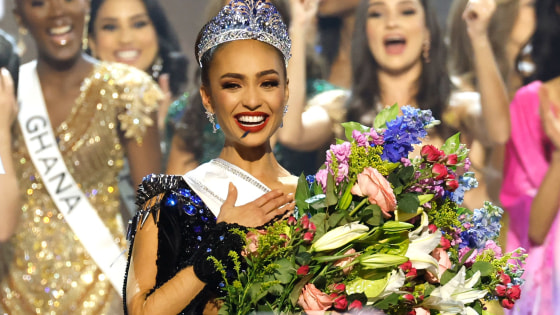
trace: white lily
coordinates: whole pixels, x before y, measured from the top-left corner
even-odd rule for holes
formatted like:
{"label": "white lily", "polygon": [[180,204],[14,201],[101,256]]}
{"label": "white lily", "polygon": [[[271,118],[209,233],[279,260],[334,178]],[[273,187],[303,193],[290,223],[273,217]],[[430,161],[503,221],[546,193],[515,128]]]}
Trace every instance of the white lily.
{"label": "white lily", "polygon": [[374,303],[374,302],[392,294],[401,292],[400,289],[404,284],[405,280],[405,273],[400,269],[393,269],[387,276],[377,280],[369,280],[361,278],[358,278],[354,280],[346,286],[346,294],[363,293],[368,297],[368,304]]}
{"label": "white lily", "polygon": [[439,310],[442,315],[458,314],[465,315],[478,314],[475,310],[469,307],[464,306],[484,297],[488,292],[485,290],[476,290],[472,288],[478,281],[480,277],[480,272],[478,271],[468,280],[465,279],[466,273],[464,265],[457,274],[446,284],[433,290],[430,295],[422,304],[423,308]]}
{"label": "white lily", "polygon": [[366,225],[360,224],[356,221],[336,228],[326,233],[313,243],[311,247],[311,251],[318,251],[316,252],[331,250],[341,247],[351,242],[368,233],[369,229]]}
{"label": "white lily", "polygon": [[412,237],[405,256],[409,258],[414,268],[419,269],[426,269],[434,275],[437,275],[439,266],[438,261],[430,253],[437,247],[440,242],[442,234],[440,230],[438,230],[434,233],[430,233],[426,231],[413,239]]}

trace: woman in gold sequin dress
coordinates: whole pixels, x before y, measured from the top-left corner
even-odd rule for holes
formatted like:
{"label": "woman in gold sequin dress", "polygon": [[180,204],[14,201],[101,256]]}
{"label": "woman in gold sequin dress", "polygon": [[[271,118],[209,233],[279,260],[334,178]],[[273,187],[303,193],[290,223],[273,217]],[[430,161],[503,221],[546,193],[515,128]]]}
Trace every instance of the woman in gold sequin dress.
{"label": "woman in gold sequin dress", "polygon": [[[122,261],[124,254],[111,257],[108,251],[99,250],[98,239],[110,239],[105,245],[118,253],[124,252],[126,243],[121,215],[117,179],[125,151],[130,161],[133,181],[138,185],[145,174],[159,171],[160,157],[158,133],[155,122],[157,103],[162,94],[151,78],[141,71],[123,65],[99,63],[82,53],[82,36],[88,5],[86,0],[61,1],[57,0],[16,0],[15,14],[20,25],[28,29],[35,41],[38,53],[37,60],[21,67],[20,74],[19,98],[21,109],[18,119],[20,124],[13,135],[16,169],[20,179],[20,190],[24,195],[20,211],[21,219],[11,243],[14,255],[9,262],[9,273],[0,285],[0,313],[19,314],[116,314],[122,313],[122,300],[117,286],[122,283],[123,270],[108,270]],[[44,152],[54,149],[54,156],[40,157]],[[67,196],[62,194],[78,189],[80,194]],[[100,222],[102,229],[92,229]],[[39,143],[39,150],[31,149]],[[41,118],[41,109],[47,114]]]}

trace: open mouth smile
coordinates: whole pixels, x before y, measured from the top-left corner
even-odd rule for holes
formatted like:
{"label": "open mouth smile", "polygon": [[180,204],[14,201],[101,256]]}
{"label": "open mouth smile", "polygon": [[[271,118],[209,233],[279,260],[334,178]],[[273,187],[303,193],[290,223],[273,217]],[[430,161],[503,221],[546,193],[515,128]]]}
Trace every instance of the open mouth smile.
{"label": "open mouth smile", "polygon": [[257,132],[265,128],[269,120],[269,115],[265,113],[261,112],[243,112],[245,113],[240,113],[234,116],[237,124],[240,128],[242,130],[246,132]]}

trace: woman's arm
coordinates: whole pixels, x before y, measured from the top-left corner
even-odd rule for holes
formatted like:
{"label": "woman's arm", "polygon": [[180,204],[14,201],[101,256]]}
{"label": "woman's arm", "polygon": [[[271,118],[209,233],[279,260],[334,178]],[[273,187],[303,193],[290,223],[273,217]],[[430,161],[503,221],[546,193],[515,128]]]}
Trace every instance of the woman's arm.
{"label": "woman's arm", "polygon": [[11,236],[16,228],[19,215],[20,197],[18,184],[12,157],[12,145],[11,128],[17,115],[17,103],[15,99],[13,81],[8,71],[2,67],[0,77],[0,158],[4,168],[5,174],[0,174],[0,191],[3,192],[2,202],[0,205],[0,243],[7,241]]}
{"label": "woman's arm", "polygon": [[493,142],[497,144],[503,144],[510,138],[509,99],[506,84],[501,76],[488,36],[488,25],[493,14],[496,8],[495,0],[478,0],[469,2],[464,12],[463,17],[467,25],[467,29],[471,42],[475,59],[475,69],[478,82],[477,88],[481,96],[482,118],[487,131],[486,136]]}
{"label": "woman's arm", "polygon": [[154,173],[161,173],[161,164],[162,156],[160,146],[159,133],[157,125],[157,113],[155,112],[150,115],[153,122],[152,126],[147,127],[145,132],[142,137],[142,141],[138,142],[133,138],[124,138],[123,140],[127,158],[129,159],[131,171],[131,175],[134,187],[138,186],[146,175]]}
{"label": "woman's arm", "polygon": [[318,0],[291,0],[290,3],[292,18],[290,28],[290,35],[292,42],[292,56],[289,62],[288,73],[290,92],[289,103],[288,101],[289,108],[283,120],[283,128],[278,129],[277,136],[280,143],[292,149],[309,151],[315,149],[313,146],[322,145],[332,138],[332,123],[328,114],[325,110],[319,107],[313,108],[308,112],[305,110],[307,102],[306,83],[307,78],[306,69],[306,51],[308,44],[309,34],[312,30],[318,6]]}
{"label": "woman's arm", "polygon": [[560,181],[560,106],[553,104],[560,104],[560,98],[553,101],[550,100],[548,91],[544,84],[539,91],[540,107],[540,114],[545,133],[554,145],[554,151],[552,154],[550,165],[534,199],[531,206],[529,225],[529,239],[534,243],[539,245],[543,243],[558,212],[560,204],[560,192],[558,188]]}

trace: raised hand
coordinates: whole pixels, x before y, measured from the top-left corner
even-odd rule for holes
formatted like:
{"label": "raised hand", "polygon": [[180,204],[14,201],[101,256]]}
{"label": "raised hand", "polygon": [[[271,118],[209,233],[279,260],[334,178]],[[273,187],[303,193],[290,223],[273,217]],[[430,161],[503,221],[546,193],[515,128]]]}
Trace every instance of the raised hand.
{"label": "raised hand", "polygon": [[543,126],[544,131],[555,147],[557,152],[560,148],[560,104],[555,104],[551,100],[548,89],[545,85],[542,85],[539,90],[539,95],[540,105],[539,110]]}
{"label": "raised hand", "polygon": [[467,27],[467,31],[469,35],[472,39],[477,38],[481,36],[487,36],[488,26],[493,15],[496,9],[496,0],[470,0],[467,5],[463,14],[463,19],[465,20]]}
{"label": "raised hand", "polygon": [[303,27],[302,31],[306,32],[310,30],[309,28],[314,25],[315,18],[316,18],[319,0],[290,0],[290,4],[292,24],[297,25],[297,27]]}
{"label": "raised hand", "polygon": [[230,182],[227,197],[223,205],[217,218],[217,222],[237,223],[237,224],[248,227],[257,227],[265,224],[276,218],[292,212],[295,208],[295,203],[293,194],[285,194],[279,190],[273,190],[253,201],[244,205],[236,207],[235,203],[237,199],[237,188]]}
{"label": "raised hand", "polygon": [[8,70],[3,67],[0,72],[0,126],[11,126],[17,116],[18,111],[18,107],[14,92],[14,83]]}

